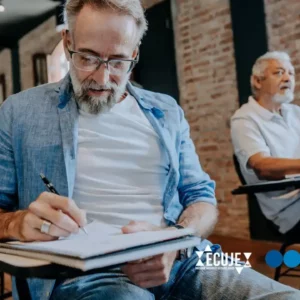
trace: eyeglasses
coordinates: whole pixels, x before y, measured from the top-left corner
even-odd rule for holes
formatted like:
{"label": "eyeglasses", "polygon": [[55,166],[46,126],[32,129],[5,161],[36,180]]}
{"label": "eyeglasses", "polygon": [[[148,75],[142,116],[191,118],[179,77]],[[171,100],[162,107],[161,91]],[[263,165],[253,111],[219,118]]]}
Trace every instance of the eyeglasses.
{"label": "eyeglasses", "polygon": [[88,72],[92,72],[98,70],[101,66],[104,63],[109,72],[113,74],[120,75],[130,72],[138,62],[138,55],[136,59],[119,59],[111,58],[113,59],[104,60],[97,56],[90,54],[82,52],[72,51],[68,49],[74,66],[78,69],[84,71]]}

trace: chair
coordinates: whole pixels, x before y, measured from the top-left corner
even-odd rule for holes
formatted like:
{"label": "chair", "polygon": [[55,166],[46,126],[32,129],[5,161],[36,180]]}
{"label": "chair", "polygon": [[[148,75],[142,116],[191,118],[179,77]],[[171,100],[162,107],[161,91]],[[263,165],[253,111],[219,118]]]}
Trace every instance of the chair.
{"label": "chair", "polygon": [[[272,221],[268,220],[262,212],[255,194],[247,194],[249,222],[250,236],[253,240],[258,240],[273,241],[282,242],[284,239],[283,235],[278,231],[276,227]],[[234,165],[240,181],[242,185],[246,185],[246,182],[241,172],[240,166],[236,156],[234,154],[233,157]]]}
{"label": "chair", "polygon": [[[266,218],[262,212],[255,194],[248,194],[247,196],[248,205],[249,221],[250,237],[255,240],[260,240],[282,242],[280,252],[283,256],[288,247],[294,244],[300,243],[300,234],[298,239],[293,238],[289,238],[285,235],[280,233],[274,223]],[[299,272],[300,270],[296,268],[290,268],[285,271],[281,273],[281,266],[276,268],[274,276],[274,280],[278,281],[280,277],[285,276],[296,277],[300,277],[299,275],[293,274],[288,274],[290,271]],[[236,172],[237,172],[240,181],[243,185],[247,184],[242,174],[239,163],[237,157],[233,154],[233,160]]]}

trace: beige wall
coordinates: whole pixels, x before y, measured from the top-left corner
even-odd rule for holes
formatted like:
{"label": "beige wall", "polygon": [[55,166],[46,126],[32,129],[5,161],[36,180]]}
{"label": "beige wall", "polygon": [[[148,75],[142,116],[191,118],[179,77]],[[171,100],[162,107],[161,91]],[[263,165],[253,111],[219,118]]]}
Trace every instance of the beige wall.
{"label": "beige wall", "polygon": [[56,32],[56,24],[55,17],[52,17],[39,26],[21,39],[19,43],[20,54],[21,76],[21,86],[23,90],[34,86],[33,62],[32,58],[34,54],[39,53],[51,54],[61,39],[61,34]]}
{"label": "beige wall", "polygon": [[12,62],[11,53],[10,49],[5,49],[0,52],[0,75],[3,74],[5,75],[6,87],[6,95],[7,97],[13,93],[13,88],[12,69]]}

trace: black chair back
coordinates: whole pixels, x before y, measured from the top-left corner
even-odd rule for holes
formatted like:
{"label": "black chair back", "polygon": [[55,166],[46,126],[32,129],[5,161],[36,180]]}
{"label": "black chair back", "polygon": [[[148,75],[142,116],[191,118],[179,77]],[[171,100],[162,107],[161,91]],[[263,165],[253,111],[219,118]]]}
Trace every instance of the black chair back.
{"label": "black chair back", "polygon": [[[255,194],[248,194],[247,200],[248,202],[249,227],[251,238],[256,240],[277,241],[284,241],[284,237],[277,229],[273,222],[267,219],[262,212]],[[233,155],[233,160],[236,172],[242,185],[246,185],[246,181],[242,174],[241,170],[240,165],[236,156],[237,155]]]}

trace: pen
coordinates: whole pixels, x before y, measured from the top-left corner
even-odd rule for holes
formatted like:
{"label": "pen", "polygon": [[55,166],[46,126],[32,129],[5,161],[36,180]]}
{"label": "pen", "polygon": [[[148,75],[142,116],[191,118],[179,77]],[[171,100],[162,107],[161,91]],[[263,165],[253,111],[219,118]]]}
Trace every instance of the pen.
{"label": "pen", "polygon": [[[59,195],[59,194],[53,185],[46,177],[43,173],[40,173],[40,176],[42,180],[49,190],[50,192],[55,194]],[[79,227],[87,234],[88,234],[85,228],[83,227]]]}

